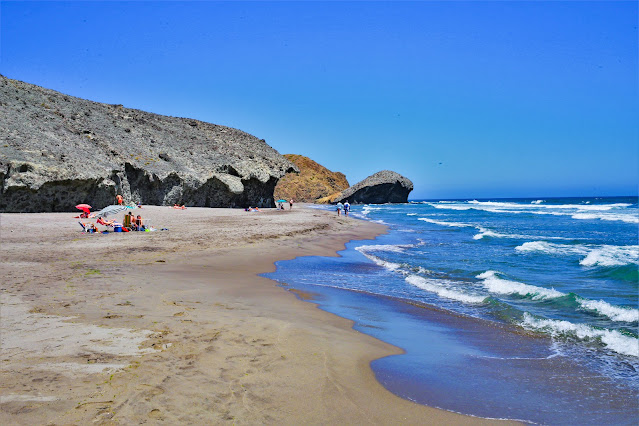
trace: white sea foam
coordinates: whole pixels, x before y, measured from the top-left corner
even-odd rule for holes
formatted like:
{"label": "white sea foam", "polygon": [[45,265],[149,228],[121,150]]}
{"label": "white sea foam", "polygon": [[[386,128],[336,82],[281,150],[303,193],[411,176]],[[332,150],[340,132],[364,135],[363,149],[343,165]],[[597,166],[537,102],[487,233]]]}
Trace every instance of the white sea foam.
{"label": "white sea foam", "polygon": [[365,216],[366,216],[372,211],[376,211],[381,210],[381,207],[376,207],[366,204],[368,205],[364,205],[362,208],[361,214]]}
{"label": "white sea foam", "polygon": [[402,265],[395,263],[386,261],[378,257],[364,251],[361,251],[363,255],[372,261],[376,264],[390,271],[396,271],[400,269]]}
{"label": "white sea foam", "polygon": [[583,308],[594,311],[607,317],[614,321],[625,322],[639,322],[639,310],[632,308],[626,308],[612,305],[602,300],[596,301],[578,298],[578,301]]}
{"label": "white sea foam", "polygon": [[477,227],[480,232],[472,237],[474,238],[472,239],[479,240],[485,237],[502,238],[524,238],[526,237],[522,235],[512,234],[503,234],[492,231],[482,227]]}
{"label": "white sea foam", "polygon": [[529,214],[542,215],[565,216],[569,216],[574,219],[583,220],[594,220],[619,221],[629,223],[639,223],[639,215],[636,213],[626,213],[628,214],[621,213],[599,212],[565,212],[533,210],[521,210],[517,211],[513,210],[493,209],[485,208],[481,210],[497,213]]}
{"label": "white sea foam", "polygon": [[570,245],[551,243],[543,241],[535,241],[531,242],[527,242],[514,249],[521,252],[539,252],[554,255],[577,255],[586,256],[578,262],[583,266],[621,266],[631,264],[639,264],[639,245],[624,246],[602,245]]}
{"label": "white sea foam", "polygon": [[418,220],[442,226],[462,228],[475,228],[481,232],[473,237],[475,239],[480,239],[486,236],[502,236],[502,234],[498,234],[492,231],[490,231],[480,226],[471,224],[455,222],[451,222],[441,221],[429,218],[422,217],[418,219]]}
{"label": "white sea foam", "polygon": [[614,209],[624,208],[633,205],[628,203],[600,204],[593,205],[589,204],[543,204],[534,202],[534,206],[523,204],[508,202],[482,202],[474,200],[466,202],[475,206],[520,209],[538,208],[543,209],[558,209],[563,210],[567,209],[576,210],[599,211],[608,211]]}
{"label": "white sea foam", "polygon": [[618,246],[604,245],[592,250],[585,258],[580,261],[580,264],[584,266],[622,266],[628,264],[639,264],[639,246]]}
{"label": "white sea foam", "polygon": [[454,222],[449,222],[434,220],[436,219],[424,218],[423,217],[418,219],[418,220],[443,226],[454,227],[474,227],[479,229],[476,225]]}
{"label": "white sea foam", "polygon": [[370,252],[373,251],[381,251],[402,252],[406,246],[394,245],[370,245],[368,246],[364,246],[356,247],[356,250],[372,261],[376,264],[390,271],[397,271],[401,268],[400,264],[384,260],[377,256],[372,255]]}
{"label": "white sea foam", "polygon": [[472,237],[474,238],[472,239],[479,240],[485,237],[500,238],[525,239],[533,238],[556,239],[564,240],[564,237],[556,237],[536,236],[517,234],[506,234],[487,229],[481,226],[472,224],[441,221],[429,218],[423,218],[418,218],[418,220],[443,226],[463,228],[471,227],[476,229],[480,232]]}
{"label": "white sea foam", "polygon": [[352,212],[351,211],[350,216],[353,217],[364,220],[370,220],[367,216],[357,212]]}
{"label": "white sea foam", "polygon": [[[483,285],[490,292],[498,294],[518,294],[523,296],[532,295],[533,300],[551,299],[566,296],[566,294],[553,289],[548,289],[541,287],[525,284],[500,278],[497,276],[495,271],[486,271],[476,277],[484,280]],[[599,314],[608,317],[611,321],[626,322],[634,322],[639,321],[639,310],[635,309],[616,306],[602,300],[596,301],[590,300],[585,298],[577,297],[577,302],[583,309],[595,311]]]}
{"label": "white sea foam", "polygon": [[545,239],[560,240],[564,240],[568,239],[564,237],[548,236],[536,236],[520,234],[506,234],[497,232],[478,226],[479,233],[472,237],[476,240],[481,239],[485,237],[500,238],[523,239],[538,238]]}
{"label": "white sea foam", "polygon": [[526,284],[514,281],[506,280],[498,277],[496,271],[487,271],[475,277],[483,280],[483,286],[490,292],[498,294],[518,294],[524,296],[531,296],[533,300],[556,298],[565,296],[565,294],[556,290]]}
{"label": "white sea foam", "polygon": [[624,335],[616,330],[596,329],[584,324],[575,324],[568,321],[544,319],[538,319],[527,313],[524,313],[524,318],[521,324],[524,328],[533,330],[546,332],[554,336],[570,336],[585,341],[599,341],[615,352],[625,355],[639,357],[639,343],[636,338]]}
{"label": "white sea foam", "polygon": [[409,283],[421,289],[438,295],[445,298],[471,304],[482,304],[487,297],[483,296],[471,295],[445,286],[446,280],[427,279],[423,277],[415,275],[409,275],[404,279]]}
{"label": "white sea foam", "polygon": [[430,204],[434,207],[438,209],[457,210],[461,211],[473,209],[473,207],[472,206],[458,205],[450,204],[444,205],[434,204]]}
{"label": "white sea foam", "polygon": [[417,267],[413,270],[420,274],[425,275],[432,274],[434,271],[426,269],[420,266]]}
{"label": "white sea foam", "polygon": [[585,255],[590,251],[583,245],[568,245],[551,243],[544,241],[533,241],[524,243],[522,245],[515,247],[515,250],[521,252],[539,252],[547,254],[560,255],[570,255],[574,254]]}
{"label": "white sea foam", "polygon": [[381,245],[366,245],[358,247],[355,249],[361,252],[379,251],[394,252],[403,252],[407,248],[412,248],[416,246],[413,244],[394,245],[388,244],[383,244]]}
{"label": "white sea foam", "polygon": [[509,202],[494,202],[488,201],[482,202],[476,200],[461,202],[447,203],[439,202],[432,202],[426,203],[437,209],[458,210],[469,210],[471,209],[495,213],[524,214],[534,214],[568,216],[574,219],[591,220],[622,221],[628,223],[639,223],[639,215],[636,209],[626,209],[633,204],[625,203],[601,204],[545,204],[545,200],[538,200],[534,201],[529,204],[524,204]]}
{"label": "white sea foam", "polygon": [[628,223],[639,223],[639,215],[635,214],[619,214],[597,213],[578,213],[570,216],[574,219],[591,220],[621,221]]}
{"label": "white sea foam", "polygon": [[405,215],[410,216],[414,216],[417,214],[415,213],[408,213]]}
{"label": "white sea foam", "polygon": [[[445,280],[437,279],[429,279],[416,275],[411,275],[404,265],[387,261],[371,253],[376,251],[393,252],[401,253],[407,248],[416,247],[425,243],[421,241],[416,245],[372,245],[362,246],[355,248],[361,253],[376,264],[383,267],[389,271],[398,273],[407,276],[406,281],[415,286],[422,289],[436,294],[441,297],[466,303],[475,304],[483,303],[485,296],[472,295],[450,288],[450,282]],[[412,268],[412,272],[425,273],[432,272],[421,267]]]}

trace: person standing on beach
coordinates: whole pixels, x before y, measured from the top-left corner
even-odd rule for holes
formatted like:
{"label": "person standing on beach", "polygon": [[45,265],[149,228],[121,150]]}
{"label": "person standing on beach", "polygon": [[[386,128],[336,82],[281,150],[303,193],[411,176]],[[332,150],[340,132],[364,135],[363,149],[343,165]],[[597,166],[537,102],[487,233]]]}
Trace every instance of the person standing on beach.
{"label": "person standing on beach", "polygon": [[123,205],[123,199],[122,195],[118,194],[116,197],[116,198],[118,205]]}
{"label": "person standing on beach", "polygon": [[347,217],[350,210],[350,205],[348,201],[348,199],[344,204],[344,213]]}
{"label": "person standing on beach", "polygon": [[294,202],[292,198],[289,200],[289,210],[291,210],[293,205],[293,201]]}
{"label": "person standing on beach", "polygon": [[340,216],[341,214],[341,212],[344,207],[344,205],[340,202],[338,202],[336,206],[337,210],[337,215]]}

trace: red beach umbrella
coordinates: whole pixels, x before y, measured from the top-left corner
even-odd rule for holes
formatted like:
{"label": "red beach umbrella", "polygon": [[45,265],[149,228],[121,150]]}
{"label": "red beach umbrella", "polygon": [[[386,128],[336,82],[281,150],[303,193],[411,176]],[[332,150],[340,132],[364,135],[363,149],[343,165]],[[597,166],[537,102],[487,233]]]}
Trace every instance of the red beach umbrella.
{"label": "red beach umbrella", "polygon": [[90,213],[90,209],[93,207],[87,204],[79,204],[75,206],[77,209],[82,210],[86,213]]}

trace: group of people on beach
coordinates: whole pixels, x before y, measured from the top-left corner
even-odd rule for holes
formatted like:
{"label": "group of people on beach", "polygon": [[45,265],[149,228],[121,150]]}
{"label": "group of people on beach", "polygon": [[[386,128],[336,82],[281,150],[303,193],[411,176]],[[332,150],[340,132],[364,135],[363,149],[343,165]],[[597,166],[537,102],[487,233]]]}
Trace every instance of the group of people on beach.
{"label": "group of people on beach", "polygon": [[[117,205],[122,205],[120,206],[126,205],[125,202],[125,201],[122,195],[118,194],[117,196],[116,194],[116,199]],[[137,207],[138,208],[142,208],[142,206],[140,203],[136,203]]]}
{"label": "group of people on beach", "polygon": [[337,215],[340,216],[342,211],[343,211],[345,216],[348,216],[348,214],[350,211],[350,204],[347,199],[346,201],[343,205],[340,201],[336,205]]}
{"label": "group of people on beach", "polygon": [[[286,200],[280,200],[277,202],[276,209],[279,210],[285,210],[285,208]],[[295,201],[291,198],[288,202],[289,206],[289,210],[291,210],[293,206],[294,202]]]}
{"label": "group of people on beach", "polygon": [[100,232],[96,225],[97,224],[112,228],[116,232],[142,231],[146,231],[148,227],[144,222],[144,219],[139,215],[135,216],[132,212],[128,212],[124,217],[123,224],[113,219],[109,220],[105,220],[101,217],[97,218],[95,223],[88,223],[80,222],[81,225],[86,233],[100,233]]}
{"label": "group of people on beach", "polygon": [[145,231],[146,227],[144,221],[140,215],[134,216],[132,212],[129,212],[125,215],[124,220],[123,227],[129,230],[134,231]]}

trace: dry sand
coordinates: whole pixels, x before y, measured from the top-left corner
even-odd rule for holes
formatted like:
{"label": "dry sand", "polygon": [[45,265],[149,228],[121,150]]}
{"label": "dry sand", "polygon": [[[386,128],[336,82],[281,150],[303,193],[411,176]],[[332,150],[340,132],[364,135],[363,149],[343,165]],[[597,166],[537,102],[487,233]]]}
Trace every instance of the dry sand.
{"label": "dry sand", "polygon": [[0,424],[222,424],[361,424],[488,423],[483,420],[422,406],[394,396],[377,382],[369,366],[371,360],[401,351],[394,347],[352,329],[352,322],[322,311],[267,279],[255,275],[274,270],[273,261],[307,255],[334,255],[348,240],[372,238],[385,231],[382,226],[299,206],[290,211],[267,210],[257,213],[228,209],[146,207],[136,212],[152,220],[152,225],[168,231],[100,234],[83,234],[73,213],[0,214],[0,245],[2,285],[1,329]]}

